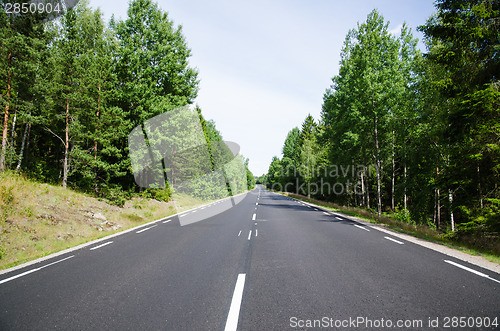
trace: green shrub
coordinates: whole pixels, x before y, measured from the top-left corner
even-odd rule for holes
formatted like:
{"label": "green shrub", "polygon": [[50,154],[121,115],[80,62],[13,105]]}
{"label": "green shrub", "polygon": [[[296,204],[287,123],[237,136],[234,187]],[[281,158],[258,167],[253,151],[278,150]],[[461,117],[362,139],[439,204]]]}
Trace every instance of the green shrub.
{"label": "green shrub", "polygon": [[405,209],[399,210],[397,208],[393,215],[393,218],[401,222],[402,222],[409,224],[413,224],[414,226],[415,222],[412,219],[410,213],[407,209]]}

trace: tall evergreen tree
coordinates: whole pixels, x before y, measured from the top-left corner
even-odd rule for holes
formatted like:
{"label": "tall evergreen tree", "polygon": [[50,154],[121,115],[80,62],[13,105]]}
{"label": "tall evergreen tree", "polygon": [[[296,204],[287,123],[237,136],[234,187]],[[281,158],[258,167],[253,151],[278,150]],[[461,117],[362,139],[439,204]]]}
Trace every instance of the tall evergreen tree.
{"label": "tall evergreen tree", "polygon": [[[430,49],[427,55],[430,65],[440,67],[432,78],[432,83],[438,90],[443,103],[439,110],[443,115],[444,124],[441,139],[447,141],[449,146],[448,152],[443,157],[447,160],[442,171],[442,180],[447,188],[452,229],[454,229],[454,212],[458,216],[456,221],[460,223],[475,217],[479,223],[486,221],[483,210],[500,209],[498,184],[500,165],[500,136],[499,132],[500,114],[500,94],[498,76],[500,69],[500,56],[498,52],[500,40],[500,5],[498,1],[484,1],[440,0],[435,4],[438,10],[436,15],[420,28],[425,34]],[[495,227],[500,224],[497,219]]]}
{"label": "tall evergreen tree", "polygon": [[[42,54],[47,43],[45,30],[37,15],[9,15],[4,11],[3,0],[0,12],[0,38],[1,42],[0,53],[0,100],[3,113],[1,118],[2,128],[2,140],[0,154],[0,171],[6,170],[14,160],[16,137],[16,125],[28,121],[32,109],[36,103],[35,87],[43,56]],[[9,138],[9,125],[11,130]]]}
{"label": "tall evergreen tree", "polygon": [[168,18],[168,14],[160,9],[157,4],[150,0],[134,0],[129,3],[128,15],[127,19],[112,24],[119,42],[119,47],[117,55],[117,66],[118,90],[120,94],[120,106],[127,111],[133,127],[156,115],[153,105],[158,103],[160,98],[166,100],[167,109],[157,109],[161,112],[191,103],[197,94],[198,88],[197,71],[189,66],[188,60],[191,52],[182,33],[182,26],[175,27],[172,21]]}

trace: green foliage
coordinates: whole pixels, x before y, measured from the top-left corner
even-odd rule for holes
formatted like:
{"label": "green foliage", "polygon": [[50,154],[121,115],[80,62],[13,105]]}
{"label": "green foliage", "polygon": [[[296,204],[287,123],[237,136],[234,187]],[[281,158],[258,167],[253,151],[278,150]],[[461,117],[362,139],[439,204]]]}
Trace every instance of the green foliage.
{"label": "green foliage", "polygon": [[[390,34],[387,29],[388,24],[376,10],[347,34],[342,51],[339,72],[324,95],[321,118],[317,125],[309,115],[300,129],[296,128],[289,132],[284,144],[282,158],[274,157],[264,178],[269,187],[294,192],[305,185],[340,185],[347,189],[340,193],[328,191],[314,194],[318,198],[339,204],[359,206],[367,210],[387,211],[402,223],[427,226],[444,232],[455,229],[448,237],[461,240],[468,236],[487,238],[493,242],[499,238],[500,164],[500,93],[498,77],[500,70],[500,31],[498,24],[500,17],[500,3],[496,1],[438,0],[436,4],[437,12],[419,29],[424,33],[428,51],[423,56],[416,48],[417,42],[409,28],[404,24],[398,36]],[[341,173],[327,169],[344,169],[349,165],[362,165],[361,171]],[[347,188],[348,181],[354,184]]]}
{"label": "green foliage", "polygon": [[12,192],[13,188],[13,186],[8,186],[10,187],[4,186],[0,186],[0,202],[1,202],[3,206],[7,206],[13,203],[14,199],[14,196]]}
{"label": "green foliage", "polygon": [[139,195],[145,198],[155,199],[159,201],[163,201],[167,202],[171,200],[172,196],[172,193],[170,188],[168,185],[164,188],[160,189],[149,188],[144,190]]}
{"label": "green foliage", "polygon": [[500,199],[486,199],[486,205],[481,210],[475,211],[471,210],[464,206],[460,208],[471,220],[467,222],[461,223],[457,226],[457,232],[454,236],[472,235],[479,236],[490,233],[500,233]]}
{"label": "green foliage", "polygon": [[411,218],[410,212],[406,209],[397,210],[392,214],[393,218],[401,222],[409,224],[415,224],[415,223]]}
{"label": "green foliage", "polygon": [[[198,87],[197,71],[189,66],[190,50],[181,30],[157,4],[149,0],[134,0],[129,3],[128,16],[123,20],[113,20],[106,28],[101,12],[90,8],[88,1],[82,0],[58,20],[44,23],[43,18],[35,15],[8,16],[0,7],[0,37],[2,44],[0,51],[0,103],[5,112],[4,132],[7,139],[3,142],[0,157],[0,171],[6,168],[25,172],[29,177],[43,182],[58,183],[110,200],[113,204],[122,205],[135,193],[139,193],[139,187],[135,184],[128,152],[127,138],[131,130],[152,117],[192,102],[197,95]],[[208,147],[223,141],[213,121],[206,121],[198,110]],[[210,149],[206,172],[216,170],[216,162],[224,163],[230,153],[228,149]],[[168,202],[172,196],[171,188],[146,190],[140,194]],[[194,175],[195,168],[200,170],[198,157],[189,164],[178,164],[184,179]],[[199,183],[191,183],[197,192],[207,189],[212,198],[222,194]],[[252,184],[252,174],[247,173],[247,181]],[[187,159],[193,156],[186,154]]]}

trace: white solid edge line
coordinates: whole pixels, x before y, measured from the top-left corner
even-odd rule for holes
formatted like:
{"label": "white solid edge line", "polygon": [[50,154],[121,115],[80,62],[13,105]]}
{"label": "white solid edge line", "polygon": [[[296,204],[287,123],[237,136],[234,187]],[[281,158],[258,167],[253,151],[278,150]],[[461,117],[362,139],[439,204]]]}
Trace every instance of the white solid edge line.
{"label": "white solid edge line", "polygon": [[224,331],[230,331],[237,330],[239,315],[242,299],[245,282],[246,274],[243,273],[238,275],[238,276],[233,294],[229,311],[228,316],[225,327]]}
{"label": "white solid edge line", "polygon": [[494,281],[498,283],[500,283],[500,281],[491,277],[488,275],[475,270],[467,267],[455,262],[448,260],[444,260],[444,262],[451,264],[464,270],[468,271],[477,275],[488,279]]}
{"label": "white solid edge line", "polygon": [[0,284],[2,284],[15,279],[37,271],[41,269],[39,268],[35,268],[37,269],[32,269],[23,273],[16,275],[6,279],[0,281]]}
{"label": "white solid edge line", "polygon": [[249,231],[248,240],[252,239],[251,238],[252,230]]}
{"label": "white solid edge line", "polygon": [[90,248],[90,250],[94,250],[110,244],[114,242],[112,241],[108,241],[110,242],[107,242],[98,246],[97,246]]}
{"label": "white solid edge line", "polygon": [[148,230],[157,226],[158,225],[153,225],[153,226],[142,229],[136,232],[136,233],[140,233]]}
{"label": "white solid edge line", "polygon": [[395,239],[385,236],[384,238],[386,239],[394,242],[401,245],[404,244],[404,243]]}
{"label": "white solid edge line", "polygon": [[255,220],[256,218],[256,214],[254,213],[252,217],[252,220]]}
{"label": "white solid edge line", "polygon": [[488,278],[489,276],[485,274],[475,270],[462,265],[452,261],[448,260],[444,260],[444,262],[451,264],[455,266],[463,269],[470,272],[480,276],[483,277]]}
{"label": "white solid edge line", "polygon": [[[178,216],[176,217],[181,217],[185,214],[191,210],[186,210],[181,212],[142,224],[136,226],[125,230],[120,231],[102,238],[97,239],[72,247],[26,262],[10,268],[0,270],[0,275],[10,273],[48,260],[60,256],[70,253],[74,251],[79,250],[110,239],[114,237],[120,236],[129,233],[146,226],[160,222],[168,218]],[[227,197],[217,201],[220,202],[249,193],[251,191],[244,192],[232,197]]]}
{"label": "white solid edge line", "polygon": [[370,230],[365,227],[355,224],[354,225],[354,226],[369,232]]}
{"label": "white solid edge line", "polygon": [[2,284],[15,279],[29,274],[40,270],[47,267],[61,262],[71,258],[75,256],[73,255],[57,261],[56,261],[40,267],[38,268],[32,269],[23,273],[16,275],[0,281],[0,284]]}

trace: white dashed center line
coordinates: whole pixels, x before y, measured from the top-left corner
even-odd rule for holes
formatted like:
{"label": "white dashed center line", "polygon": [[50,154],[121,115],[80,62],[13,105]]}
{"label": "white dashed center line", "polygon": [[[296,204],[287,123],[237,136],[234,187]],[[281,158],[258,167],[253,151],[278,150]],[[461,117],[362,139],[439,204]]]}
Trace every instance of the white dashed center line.
{"label": "white dashed center line", "polygon": [[243,293],[245,282],[246,274],[239,274],[237,280],[234,291],[225,327],[225,331],[230,331],[237,330],[238,321],[239,319],[239,315],[241,304]]}

